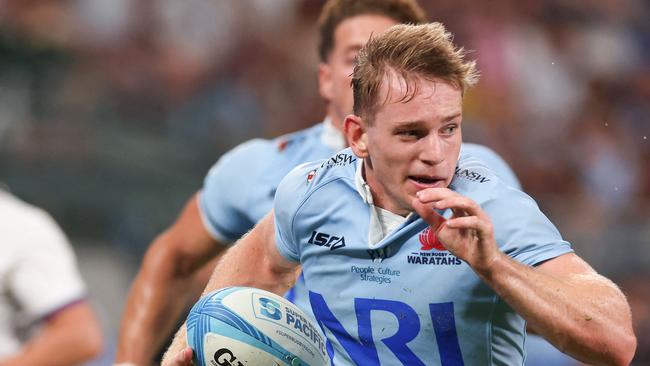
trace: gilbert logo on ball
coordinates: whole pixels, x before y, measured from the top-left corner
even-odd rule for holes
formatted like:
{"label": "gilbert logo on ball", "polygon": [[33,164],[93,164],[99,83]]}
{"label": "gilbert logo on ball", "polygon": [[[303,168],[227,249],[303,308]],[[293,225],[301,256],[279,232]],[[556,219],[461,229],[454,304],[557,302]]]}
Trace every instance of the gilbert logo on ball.
{"label": "gilbert logo on ball", "polygon": [[230,287],[213,292],[199,300],[191,310],[186,322],[187,332],[187,342],[194,351],[194,363],[200,366],[265,366],[269,365],[318,366],[330,364],[325,347],[325,338],[313,322],[297,307],[285,299],[272,293],[259,289],[243,287]]}

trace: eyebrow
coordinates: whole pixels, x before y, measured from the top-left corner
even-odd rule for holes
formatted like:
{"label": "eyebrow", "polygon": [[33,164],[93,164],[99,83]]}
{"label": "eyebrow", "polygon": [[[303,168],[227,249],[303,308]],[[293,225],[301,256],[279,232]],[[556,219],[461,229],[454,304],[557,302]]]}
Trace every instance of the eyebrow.
{"label": "eyebrow", "polygon": [[462,116],[462,112],[459,112],[455,114],[447,117],[443,119],[443,123],[449,122],[457,118]]}
{"label": "eyebrow", "polygon": [[[425,122],[418,120],[416,121],[407,121],[395,122],[394,128],[404,129],[415,128],[419,127],[419,126]],[[462,112],[460,112],[453,115],[445,117],[442,121],[443,123],[447,123],[457,118],[462,116]]]}

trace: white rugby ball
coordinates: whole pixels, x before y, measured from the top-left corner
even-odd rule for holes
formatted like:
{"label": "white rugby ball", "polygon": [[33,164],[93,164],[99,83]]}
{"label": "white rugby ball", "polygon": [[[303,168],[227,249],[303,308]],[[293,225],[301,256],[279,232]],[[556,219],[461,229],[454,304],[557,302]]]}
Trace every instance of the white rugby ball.
{"label": "white rugby ball", "polygon": [[202,298],[193,306],[186,321],[188,343],[194,352],[194,364],[201,366],[268,366],[272,365],[309,366],[331,365],[325,347],[325,338],[315,324],[295,305],[283,298],[267,291],[245,287],[230,287],[213,292]]}

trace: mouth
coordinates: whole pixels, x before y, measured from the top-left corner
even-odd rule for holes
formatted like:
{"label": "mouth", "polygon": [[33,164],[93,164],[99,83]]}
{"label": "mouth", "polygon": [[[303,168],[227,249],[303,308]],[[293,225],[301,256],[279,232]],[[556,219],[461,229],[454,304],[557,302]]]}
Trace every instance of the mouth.
{"label": "mouth", "polygon": [[412,176],[408,176],[408,180],[412,182],[418,189],[433,188],[440,188],[445,186],[445,180],[442,178],[434,176],[414,175],[410,175]]}

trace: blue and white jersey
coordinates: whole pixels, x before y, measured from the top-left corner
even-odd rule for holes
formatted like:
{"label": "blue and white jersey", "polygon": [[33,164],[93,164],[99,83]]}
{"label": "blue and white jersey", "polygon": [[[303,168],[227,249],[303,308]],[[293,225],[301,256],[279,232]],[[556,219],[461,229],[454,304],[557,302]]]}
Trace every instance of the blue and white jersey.
{"label": "blue and white jersey", "polygon": [[[462,261],[447,251],[438,243],[425,222],[414,214],[374,246],[370,243],[368,230],[374,208],[367,204],[355,184],[355,175],[360,163],[349,148],[323,161],[301,165],[286,176],[278,188],[274,204],[277,248],[284,257],[301,264],[313,314],[328,339],[328,349],[334,365],[523,365],[524,354],[525,321],[516,313]],[[502,251],[519,262],[532,266],[573,251],[553,225],[541,212],[532,198],[502,182],[498,175],[479,160],[464,152],[461,156],[450,189],[476,201],[491,217],[497,242]],[[450,212],[441,212],[448,218]]]}

